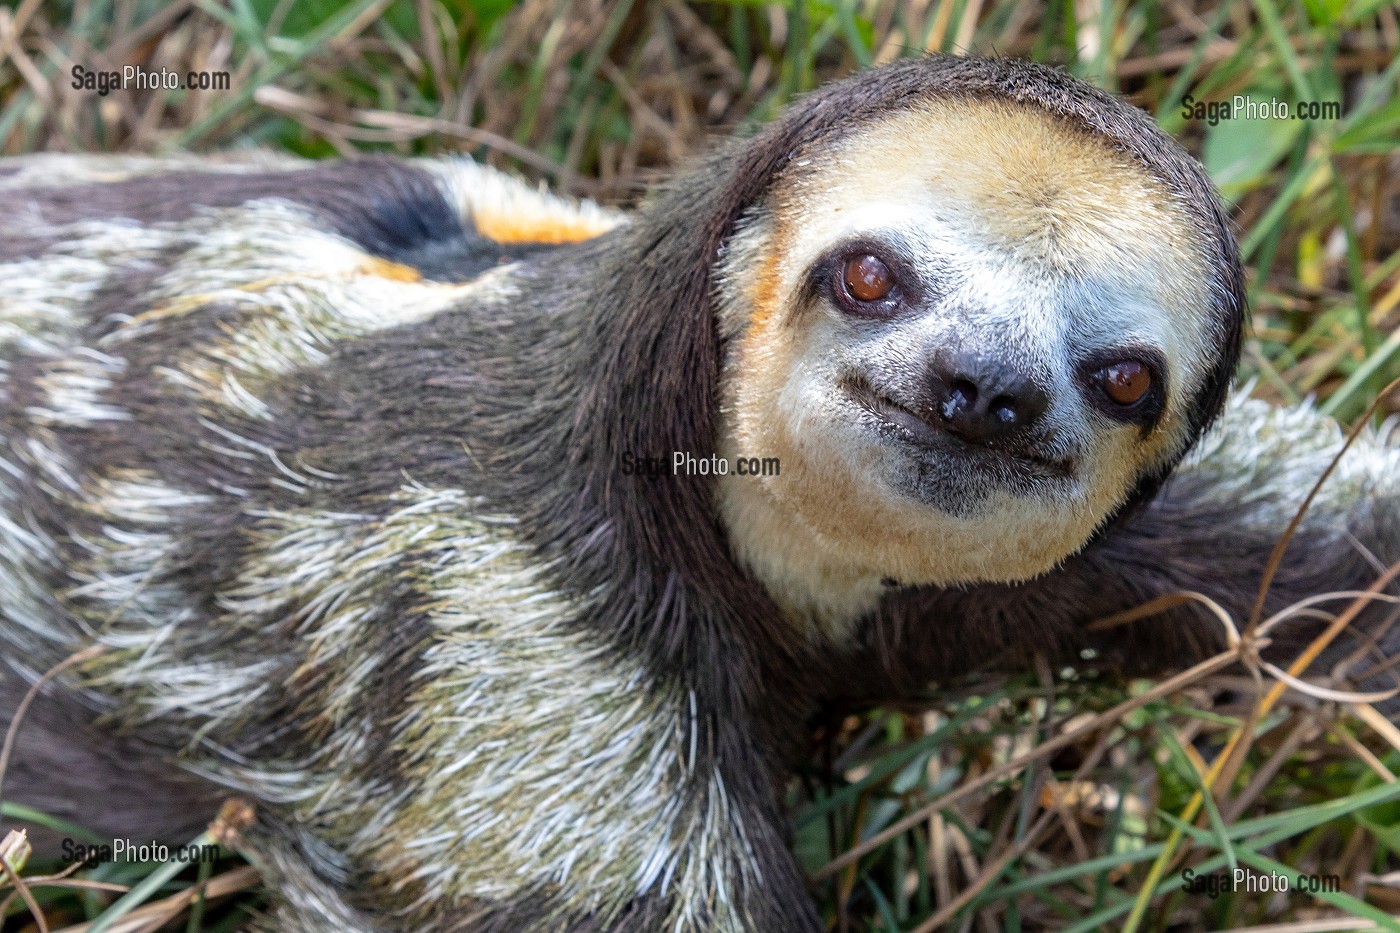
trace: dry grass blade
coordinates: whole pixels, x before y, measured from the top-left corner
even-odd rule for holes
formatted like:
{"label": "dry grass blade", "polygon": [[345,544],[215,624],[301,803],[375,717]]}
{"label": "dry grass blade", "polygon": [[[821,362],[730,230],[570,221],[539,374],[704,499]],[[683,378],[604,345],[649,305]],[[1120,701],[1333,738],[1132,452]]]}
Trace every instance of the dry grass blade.
{"label": "dry grass blade", "polygon": [[1358,760],[1362,761],[1384,782],[1390,784],[1396,782],[1396,777],[1375,754],[1368,749],[1344,728],[1341,723],[1334,723],[1331,732],[1333,736],[1352,752]]}
{"label": "dry grass blade", "polygon": [[[211,878],[203,884],[193,884],[187,889],[136,909],[108,928],[113,933],[142,933],[159,929],[179,916],[201,896],[210,901],[255,888],[260,882],[261,875],[252,866],[243,866]],[[54,933],[85,933],[92,928],[92,924],[81,924],[62,928]]]}
{"label": "dry grass blade", "polygon": [[1155,685],[1150,689],[1125,701],[1084,723],[1040,744],[1028,753],[990,769],[978,777],[903,816],[888,827],[829,862],[813,874],[813,881],[821,881],[899,835],[926,820],[931,814],[949,806],[954,802],[1021,770],[1027,765],[1070,745],[1099,729],[1116,724],[1123,716],[1153,700],[1166,696],[1236,662],[1238,656],[1233,651],[1219,654]]}
{"label": "dry grass blade", "polygon": [[[1313,606],[1342,599],[1362,600],[1400,604],[1400,597],[1390,595],[1385,593],[1362,591],[1335,591],[1306,598],[1299,601],[1268,618],[1257,627],[1256,634],[1261,636],[1265,635],[1280,622],[1303,615],[1305,610]],[[1382,566],[1377,569],[1378,574],[1384,574],[1388,568]]]}
{"label": "dry grass blade", "polygon": [[1241,637],[1232,617],[1218,602],[1203,594],[1192,591],[1183,591],[1163,595],[1132,609],[1101,618],[1085,627],[1090,631],[1104,630],[1158,615],[1169,610],[1196,601],[1206,607],[1221,623],[1228,648],[1235,649],[1240,645]]}
{"label": "dry grass blade", "polygon": [[1360,702],[1354,702],[1349,705],[1356,715],[1389,743],[1392,749],[1400,753],[1400,729],[1390,720],[1368,703]]}
{"label": "dry grass blade", "polygon": [[[1015,845],[1006,851],[978,874],[977,878],[954,898],[947,899],[941,908],[923,923],[916,927],[911,933],[932,933],[951,921],[959,911],[998,878],[1006,867],[1023,856],[1034,846],[1053,820],[1061,815],[1058,807],[1046,809]],[[1076,771],[1073,782],[1080,781],[1097,766],[1110,747],[1110,733],[1105,730],[1089,753],[1085,757]]]}
{"label": "dry grass blade", "polygon": [[[1203,781],[1206,792],[1214,792],[1215,787],[1226,788],[1231,786],[1244,760],[1244,756],[1257,724],[1276,704],[1288,685],[1284,679],[1277,679],[1269,691],[1256,702],[1245,725],[1235,731],[1213,762]],[[1400,575],[1400,562],[1396,563],[1343,612],[1292,661],[1286,673],[1295,680],[1360,613],[1368,603],[1370,595],[1382,592]],[[1142,921],[1150,895],[1176,855],[1184,833],[1177,826],[1172,832],[1162,853],[1154,863],[1134,905],[1127,924],[1128,929],[1135,929]],[[1188,824],[1196,819],[1205,800],[1202,791],[1196,791],[1179,817],[1181,824]],[[1307,503],[1300,508],[1291,528],[1295,528]],[[1329,472],[1340,457],[1340,452],[1332,461]],[[1281,554],[1281,549],[1275,548],[1275,559]]]}
{"label": "dry grass blade", "polygon": [[[128,886],[84,879],[75,879],[68,877],[85,867],[84,862],[74,862],[57,874],[27,877],[25,881],[30,888],[59,887],[90,890],[121,894],[129,890]],[[19,896],[16,890],[0,902],[0,919],[6,915],[14,897]],[[12,831],[10,835],[14,835],[16,831]]]}
{"label": "dry grass blade", "polygon": [[1268,662],[1263,662],[1261,668],[1297,691],[1320,699],[1343,703],[1368,703],[1382,702],[1400,694],[1400,688],[1367,693],[1352,691],[1344,691],[1309,683]]}

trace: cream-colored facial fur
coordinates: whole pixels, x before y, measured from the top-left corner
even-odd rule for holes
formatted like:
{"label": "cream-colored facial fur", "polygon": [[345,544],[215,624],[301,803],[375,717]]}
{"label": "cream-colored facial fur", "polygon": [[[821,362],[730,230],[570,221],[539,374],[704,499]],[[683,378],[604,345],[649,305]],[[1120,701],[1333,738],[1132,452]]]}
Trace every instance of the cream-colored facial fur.
{"label": "cream-colored facial fur", "polygon": [[[836,635],[879,597],[883,580],[946,585],[1033,578],[1079,549],[1151,466],[1177,453],[1184,444],[1186,409],[1219,352],[1211,343],[1207,270],[1186,212],[1164,185],[1108,143],[1039,110],[1007,102],[944,101],[884,119],[823,152],[798,158],[730,243],[721,276],[722,324],[731,343],[724,378],[721,454],[781,458],[778,477],[722,476],[719,502],[734,548],[787,609]],[[1069,476],[1029,489],[951,460],[937,480],[946,490],[935,506],[908,494],[912,471],[907,453],[877,436],[842,386],[841,375],[861,366],[914,373],[931,345],[998,354],[1037,374],[1053,395],[1048,417],[1055,453],[1073,464]],[[804,284],[818,258],[857,237],[898,243],[930,286],[923,310],[886,321],[855,320]],[[1113,421],[1089,407],[1075,368],[1089,353],[1127,346],[1152,348],[1166,360],[1168,389],[1164,414],[1152,432]]]}

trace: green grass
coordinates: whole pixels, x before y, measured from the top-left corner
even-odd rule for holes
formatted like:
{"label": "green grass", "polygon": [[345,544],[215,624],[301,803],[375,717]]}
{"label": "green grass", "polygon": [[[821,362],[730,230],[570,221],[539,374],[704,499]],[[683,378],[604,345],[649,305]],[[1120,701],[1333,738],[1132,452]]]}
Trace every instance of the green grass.
{"label": "green grass", "polygon": [[[633,203],[648,183],[725,133],[769,119],[792,97],[851,70],[926,50],[1032,56],[1131,97],[1203,160],[1232,205],[1247,262],[1254,324],[1243,362],[1258,395],[1289,404],[1310,396],[1344,421],[1356,420],[1400,369],[1400,26],[1394,5],[1376,0],[1160,4],[1139,0],[1050,3],[917,0],[804,0],[780,6],[749,0],[696,4],[650,0],[228,0],[90,0],[0,8],[0,36],[17,33],[19,54],[0,53],[0,144],[5,152],[218,150],[262,146],[315,158],[368,151],[414,154],[459,152],[615,205]],[[1051,686],[1042,676],[978,683],[931,695],[921,708],[833,718],[814,738],[813,762],[791,789],[799,857],[819,882],[823,910],[836,931],[914,931],[950,914],[949,930],[1217,928],[1341,916],[1379,920],[1400,910],[1400,891],[1373,879],[1400,868],[1400,755],[1377,729],[1333,707],[1287,698],[1254,727],[1230,784],[1193,806],[1211,763],[1250,714],[1241,683],[1219,674],[1146,701],[1124,716],[941,806],[941,798],[1028,752],[1040,740],[1149,690],[1084,673]],[[130,63],[230,71],[230,91],[77,95],[66,86],[72,62],[99,69]],[[1182,891],[1181,871],[1211,872],[1233,865],[1342,875],[1344,890],[1321,897],[1209,896]],[[1183,100],[1228,101],[1238,94],[1262,101],[1341,101],[1340,119],[1204,122],[1183,114]],[[36,888],[44,907],[66,923],[98,915],[111,894]],[[170,880],[138,865],[84,874],[170,896],[197,879],[192,869]],[[914,814],[919,821],[836,869],[832,861]],[[186,928],[213,930],[241,915],[214,905]],[[1395,397],[1382,401],[1377,418],[1400,410]]]}

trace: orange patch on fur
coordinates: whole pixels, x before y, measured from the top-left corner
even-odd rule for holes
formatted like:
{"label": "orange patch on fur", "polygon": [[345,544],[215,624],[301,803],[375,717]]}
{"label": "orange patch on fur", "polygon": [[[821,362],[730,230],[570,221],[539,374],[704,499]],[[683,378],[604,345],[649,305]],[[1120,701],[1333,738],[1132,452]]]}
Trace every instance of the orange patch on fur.
{"label": "orange patch on fur", "polygon": [[375,257],[371,257],[359,267],[358,271],[365,274],[400,282],[416,282],[422,279],[421,273],[416,269],[409,266]]}
{"label": "orange patch on fur", "polygon": [[607,231],[613,225],[602,220],[591,220],[579,217],[508,214],[495,215],[478,209],[473,211],[471,219],[478,233],[498,243],[536,243],[555,244],[572,243],[591,239]]}

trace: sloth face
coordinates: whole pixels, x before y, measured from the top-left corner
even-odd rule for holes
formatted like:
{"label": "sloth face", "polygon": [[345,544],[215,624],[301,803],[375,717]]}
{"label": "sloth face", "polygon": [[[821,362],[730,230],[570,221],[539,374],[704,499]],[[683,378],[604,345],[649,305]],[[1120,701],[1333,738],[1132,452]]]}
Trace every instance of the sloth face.
{"label": "sloth face", "polygon": [[1076,552],[1146,474],[1174,458],[1189,441],[1189,406],[1222,351],[1213,345],[1207,270],[1188,215],[1144,168],[1096,137],[1030,107],[984,101],[948,102],[891,117],[792,167],[732,242],[722,270],[723,320],[731,351],[724,370],[723,454],[781,458],[779,476],[723,478],[721,508],[738,553],[788,606],[834,619],[859,611],[878,595],[880,580],[943,585],[1028,579]]}

